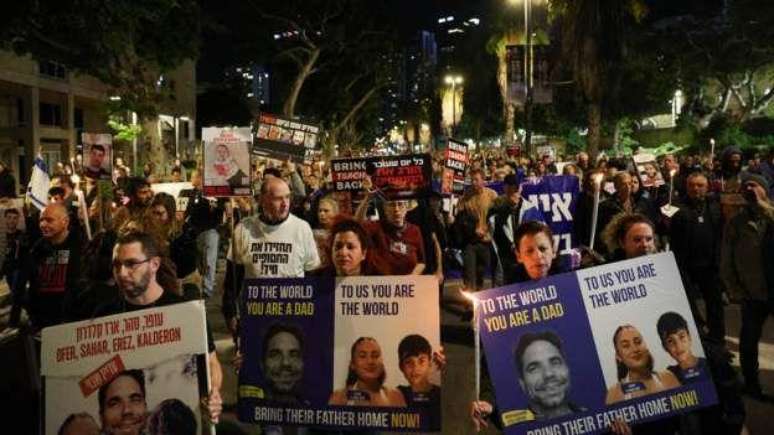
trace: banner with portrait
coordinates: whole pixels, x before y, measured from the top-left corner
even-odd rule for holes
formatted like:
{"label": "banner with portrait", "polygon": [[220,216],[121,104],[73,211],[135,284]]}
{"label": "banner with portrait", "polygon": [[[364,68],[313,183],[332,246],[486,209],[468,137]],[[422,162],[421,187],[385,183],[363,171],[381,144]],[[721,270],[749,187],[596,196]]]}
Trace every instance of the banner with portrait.
{"label": "banner with portrait", "polygon": [[632,156],[632,160],[636,169],[639,180],[642,187],[657,187],[666,183],[661,172],[657,161],[655,155],[651,154],[637,154]]}
{"label": "banner with portrait", "polygon": [[358,192],[362,191],[362,180],[369,176],[374,188],[379,190],[387,199],[413,199],[427,196],[431,192],[432,170],[430,154],[412,154],[410,155],[386,156],[378,156],[358,158],[335,159],[331,161],[331,169],[332,179],[335,191],[343,191]]}
{"label": "banner with portrait", "polygon": [[81,137],[83,156],[83,174],[87,177],[96,180],[112,181],[112,171],[113,153],[112,134],[88,133],[82,133]]}
{"label": "banner with portrait", "polygon": [[250,127],[227,128],[207,127],[202,129],[203,153],[203,168],[202,191],[205,196],[221,197],[240,196],[250,196],[252,192],[251,185],[250,155],[251,139],[252,134]]}
{"label": "banner with portrait", "polygon": [[443,174],[441,182],[441,193],[446,194],[464,194],[465,171],[469,160],[468,153],[468,145],[464,142],[449,138],[447,142],[447,147],[445,151],[445,162]]}
{"label": "banner with portrait", "polygon": [[54,435],[69,427],[77,433],[90,433],[95,429],[114,434],[120,429],[129,432],[145,428],[151,433],[167,433],[160,425],[165,421],[174,421],[177,427],[198,430],[201,421],[200,400],[208,392],[206,357],[208,353],[204,303],[200,300],[162,307],[157,307],[46,328],[42,332],[41,365],[44,393],[44,435]]}
{"label": "banner with portrait", "polygon": [[311,162],[317,148],[320,131],[319,126],[294,120],[287,119],[277,115],[268,113],[261,113],[256,120],[255,133],[253,144],[253,153],[261,156],[284,160],[291,159],[298,163]]}
{"label": "banner with portrait", "polygon": [[611,420],[622,419],[630,425],[660,419],[716,404],[717,397],[705,356],[672,252],[663,253],[619,262],[478,293],[477,316],[498,405],[506,434],[544,433],[565,434],[608,432]]}
{"label": "banner with portrait", "polygon": [[355,429],[398,431],[440,431],[440,373],[433,361],[433,353],[440,345],[437,281],[430,276],[365,276],[340,278],[299,278],[246,280],[243,292],[243,310],[240,340],[244,356],[238,391],[238,416],[241,421],[262,424],[265,430],[272,426],[295,426],[350,430]]}
{"label": "banner with portrait", "polygon": [[554,245],[556,250],[560,255],[569,253],[572,248],[578,246],[578,241],[574,240],[573,233],[574,217],[580,190],[579,178],[571,175],[553,176],[527,179],[522,185],[522,196],[538,207],[545,217],[545,221],[551,229],[554,236]]}

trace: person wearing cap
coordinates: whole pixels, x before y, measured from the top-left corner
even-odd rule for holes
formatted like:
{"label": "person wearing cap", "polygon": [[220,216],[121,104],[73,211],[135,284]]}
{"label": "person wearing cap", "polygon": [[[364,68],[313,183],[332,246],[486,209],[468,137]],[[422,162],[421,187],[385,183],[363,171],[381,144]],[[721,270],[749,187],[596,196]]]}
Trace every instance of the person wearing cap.
{"label": "person wearing cap", "polygon": [[522,222],[535,221],[545,222],[545,217],[536,205],[521,196],[521,183],[523,179],[523,173],[507,175],[504,181],[505,189],[505,195],[497,198],[489,214],[489,224],[492,229],[493,239],[498,267],[496,277],[498,284],[514,282],[517,265],[514,241],[514,231]]}
{"label": "person wearing cap", "polygon": [[730,295],[735,299],[741,300],[742,328],[740,334],[740,363],[744,377],[746,392],[756,399],[765,399],[758,376],[758,343],[761,337],[763,326],[768,317],[774,314],[774,299],[770,293],[766,281],[767,269],[771,268],[764,255],[772,245],[774,237],[774,206],[767,195],[770,183],[763,175],[748,173],[744,173],[741,178],[741,193],[747,204],[734,216],[726,227],[721,250],[721,277]]}

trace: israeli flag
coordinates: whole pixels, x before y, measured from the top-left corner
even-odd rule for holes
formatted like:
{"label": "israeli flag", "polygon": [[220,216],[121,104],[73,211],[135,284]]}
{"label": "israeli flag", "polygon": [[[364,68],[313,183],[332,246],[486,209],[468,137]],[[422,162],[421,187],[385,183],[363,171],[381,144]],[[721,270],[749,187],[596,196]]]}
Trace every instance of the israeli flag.
{"label": "israeli flag", "polygon": [[31,203],[40,210],[43,210],[48,203],[48,193],[50,185],[50,178],[47,172],[46,165],[42,158],[38,157],[34,160],[32,173],[30,181],[28,185],[27,196]]}

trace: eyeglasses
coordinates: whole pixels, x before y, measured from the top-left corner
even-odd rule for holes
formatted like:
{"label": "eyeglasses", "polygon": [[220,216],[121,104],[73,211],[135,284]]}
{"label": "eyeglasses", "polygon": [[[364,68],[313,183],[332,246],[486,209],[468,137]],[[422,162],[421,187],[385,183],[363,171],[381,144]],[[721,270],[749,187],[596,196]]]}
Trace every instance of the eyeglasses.
{"label": "eyeglasses", "polygon": [[112,267],[114,271],[120,271],[122,266],[131,271],[135,270],[142,264],[149,262],[152,258],[147,258],[144,260],[128,260],[122,261],[114,260],[112,263]]}

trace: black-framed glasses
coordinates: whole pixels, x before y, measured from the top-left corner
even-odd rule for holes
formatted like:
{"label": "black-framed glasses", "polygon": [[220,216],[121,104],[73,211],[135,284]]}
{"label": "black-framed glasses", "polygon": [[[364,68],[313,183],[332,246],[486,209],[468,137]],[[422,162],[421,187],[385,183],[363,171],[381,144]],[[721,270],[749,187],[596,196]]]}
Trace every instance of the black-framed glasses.
{"label": "black-framed glasses", "polygon": [[149,262],[152,258],[147,258],[144,260],[131,260],[133,259],[122,261],[114,260],[112,263],[112,268],[116,271],[120,271],[122,266],[131,271],[133,271],[142,264]]}

